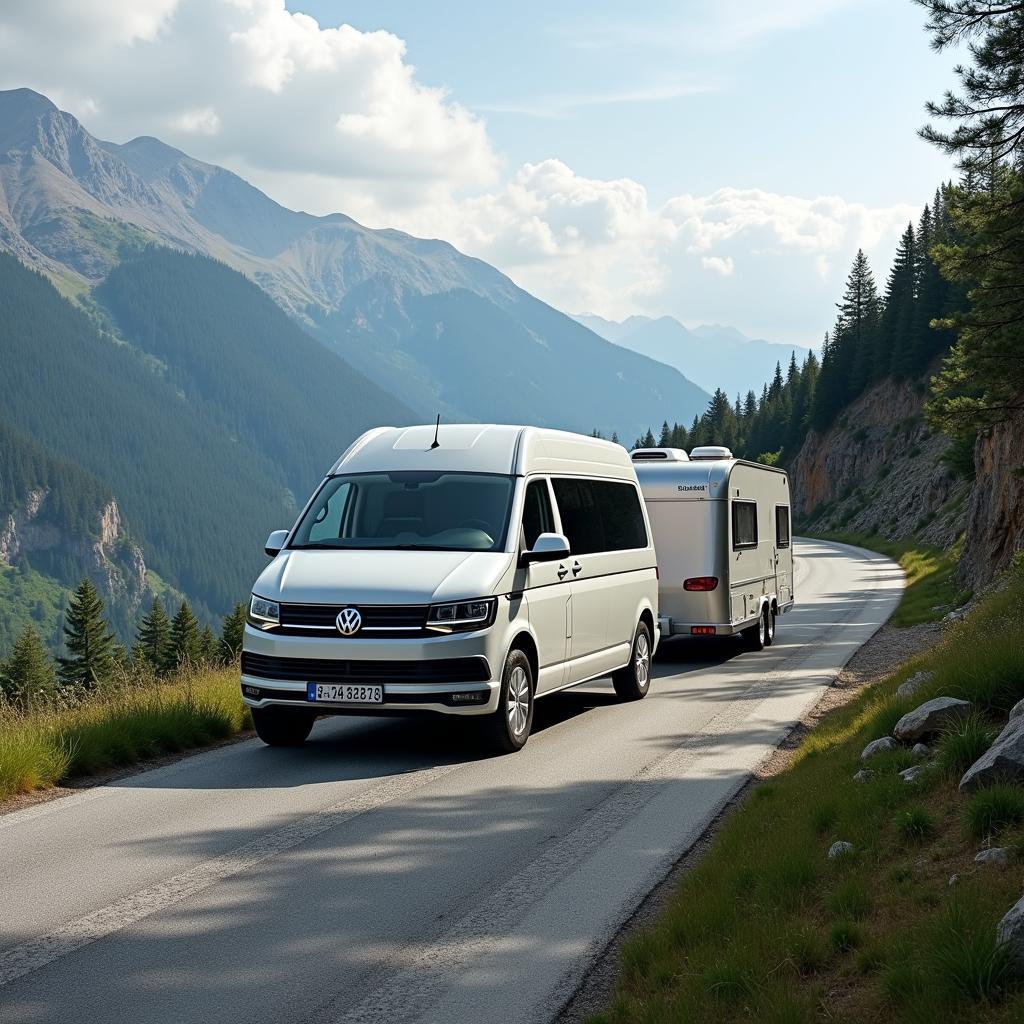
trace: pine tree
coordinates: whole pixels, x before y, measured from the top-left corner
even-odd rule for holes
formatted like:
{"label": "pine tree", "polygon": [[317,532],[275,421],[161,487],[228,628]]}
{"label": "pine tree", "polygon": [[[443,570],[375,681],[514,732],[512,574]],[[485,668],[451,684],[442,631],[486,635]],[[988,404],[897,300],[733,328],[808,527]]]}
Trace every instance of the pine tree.
{"label": "pine tree", "polygon": [[238,603],[230,614],[224,618],[219,645],[219,658],[225,664],[232,664],[238,660],[241,651],[246,617],[246,608],[244,604]]}
{"label": "pine tree", "polygon": [[9,658],[0,665],[0,691],[9,702],[23,709],[34,704],[51,700],[58,692],[57,680],[52,662],[33,627],[27,625],[13,645]]}
{"label": "pine tree", "polygon": [[858,249],[846,285],[842,301],[839,305],[839,322],[833,338],[836,348],[836,361],[841,383],[840,392],[842,399],[839,407],[862,392],[872,378],[874,357],[877,346],[876,340],[880,322],[881,307],[873,275],[864,250]]}
{"label": "pine tree", "polygon": [[109,631],[104,615],[103,603],[95,587],[89,579],[85,577],[76,589],[70,600],[65,614],[64,639],[69,655],[58,659],[60,680],[65,684],[91,690],[110,678],[115,666],[115,638]]}
{"label": "pine tree", "polygon": [[159,598],[154,596],[150,612],[142,619],[136,635],[136,648],[143,661],[155,672],[160,673],[170,668],[170,652],[171,624]]}
{"label": "pine tree", "polygon": [[212,628],[207,623],[200,632],[198,645],[200,656],[200,661],[202,664],[211,665],[217,661],[219,652],[218,641],[213,632]]}
{"label": "pine tree", "polygon": [[177,668],[196,666],[201,662],[200,632],[198,622],[187,602],[183,600],[171,624],[170,649],[170,662]]}
{"label": "pine tree", "polygon": [[658,447],[668,447],[671,436],[671,432],[667,420],[663,422],[658,442]]}
{"label": "pine tree", "polygon": [[874,379],[880,379],[891,372],[901,377],[910,377],[916,365],[912,327],[918,277],[919,255],[917,237],[912,223],[908,223],[898,245],[887,283],[882,326],[874,358]]}

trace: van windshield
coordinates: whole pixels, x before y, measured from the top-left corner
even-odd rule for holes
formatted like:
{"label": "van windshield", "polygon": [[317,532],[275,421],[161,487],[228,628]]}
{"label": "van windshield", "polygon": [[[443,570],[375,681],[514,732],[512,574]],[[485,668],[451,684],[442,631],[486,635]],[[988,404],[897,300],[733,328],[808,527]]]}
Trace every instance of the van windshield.
{"label": "van windshield", "polygon": [[302,520],[289,547],[301,549],[438,550],[495,551],[503,549],[509,520],[514,481],[509,475],[426,471],[398,471],[386,473],[366,473],[334,476],[326,480]]}

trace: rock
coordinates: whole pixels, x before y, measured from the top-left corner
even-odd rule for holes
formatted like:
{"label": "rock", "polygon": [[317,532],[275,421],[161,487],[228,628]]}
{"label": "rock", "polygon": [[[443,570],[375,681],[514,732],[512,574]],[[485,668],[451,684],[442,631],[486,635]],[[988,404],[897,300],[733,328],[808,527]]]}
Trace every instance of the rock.
{"label": "rock", "polygon": [[940,732],[948,726],[962,720],[970,713],[973,705],[969,702],[950,697],[939,697],[928,701],[903,716],[894,727],[893,734],[897,739],[905,741],[915,741],[924,736]]}
{"label": "rock", "polygon": [[951,887],[955,886],[958,882],[959,878],[957,874],[954,874],[949,877],[948,882],[948,886]]}
{"label": "rock", "polygon": [[862,769],[853,774],[853,781],[863,783],[867,782],[873,777],[874,773],[867,769]]}
{"label": "rock", "polygon": [[845,841],[838,841],[833,843],[828,852],[828,859],[833,860],[838,859],[852,855],[854,851],[854,847],[852,843]]}
{"label": "rock", "polygon": [[944,616],[942,622],[952,624],[961,620],[967,615],[967,608],[959,608],[951,611]]}
{"label": "rock", "polygon": [[933,678],[933,673],[925,671],[919,671],[904,682],[898,687],[896,693],[899,698],[904,699],[908,699],[914,696],[917,692]]}
{"label": "rock", "polygon": [[931,755],[931,750],[925,743],[917,742],[912,749],[912,753],[916,756],[922,759],[926,758]]}
{"label": "rock", "polygon": [[922,765],[916,765],[899,772],[899,776],[907,783],[913,782],[923,769]]}
{"label": "rock", "polygon": [[861,761],[866,761],[880,754],[892,751],[898,749],[899,745],[895,739],[889,735],[872,741],[863,750],[861,756]]}
{"label": "rock", "polygon": [[959,784],[960,792],[971,793],[988,786],[1001,783],[1012,783],[1024,781],[1024,715],[1019,714],[1011,718],[989,749],[964,774]]}
{"label": "rock", "polygon": [[1008,851],[1006,848],[991,848],[980,851],[975,857],[975,862],[982,864],[993,864],[1001,867],[1007,865],[1009,860]]}
{"label": "rock", "polygon": [[1009,712],[1009,719],[1012,720],[1024,714],[1024,700],[1022,700],[1017,702]]}
{"label": "rock", "polygon": [[997,940],[1008,956],[1012,972],[1019,977],[1024,975],[1024,897],[1009,910],[999,923],[997,927]]}

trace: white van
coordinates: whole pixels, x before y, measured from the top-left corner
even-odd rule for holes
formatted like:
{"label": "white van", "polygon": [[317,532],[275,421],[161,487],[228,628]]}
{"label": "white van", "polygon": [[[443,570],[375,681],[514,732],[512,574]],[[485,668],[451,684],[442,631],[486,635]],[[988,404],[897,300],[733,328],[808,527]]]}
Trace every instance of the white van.
{"label": "white van", "polygon": [[659,596],[661,635],[702,637],[741,634],[752,649],[760,650],[774,642],[777,616],[793,608],[794,592],[790,488],[787,474],[779,468],[736,459],[726,447],[708,446],[686,451],[668,448],[636,449],[631,454],[641,486],[655,538],[661,578]]}
{"label": "white van", "polygon": [[529,737],[535,698],[611,673],[618,696],[635,701],[649,692],[651,659],[658,642],[656,560],[645,509],[630,456],[617,444],[560,431],[503,425],[431,425],[371,430],[356,440],[331,469],[291,530],[272,533],[265,548],[273,558],[254,585],[243,642],[241,688],[261,739],[274,746],[302,743],[318,715],[429,712],[480,717],[496,748],[519,750]]}

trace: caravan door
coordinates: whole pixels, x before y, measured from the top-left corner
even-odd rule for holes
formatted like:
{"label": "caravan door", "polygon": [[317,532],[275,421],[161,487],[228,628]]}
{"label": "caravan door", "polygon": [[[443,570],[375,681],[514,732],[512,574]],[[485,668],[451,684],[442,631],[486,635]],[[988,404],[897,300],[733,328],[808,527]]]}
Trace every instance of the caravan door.
{"label": "caravan door", "polygon": [[775,506],[775,540],[774,557],[776,576],[776,591],[780,608],[793,600],[792,560],[791,537],[790,506],[781,504]]}

